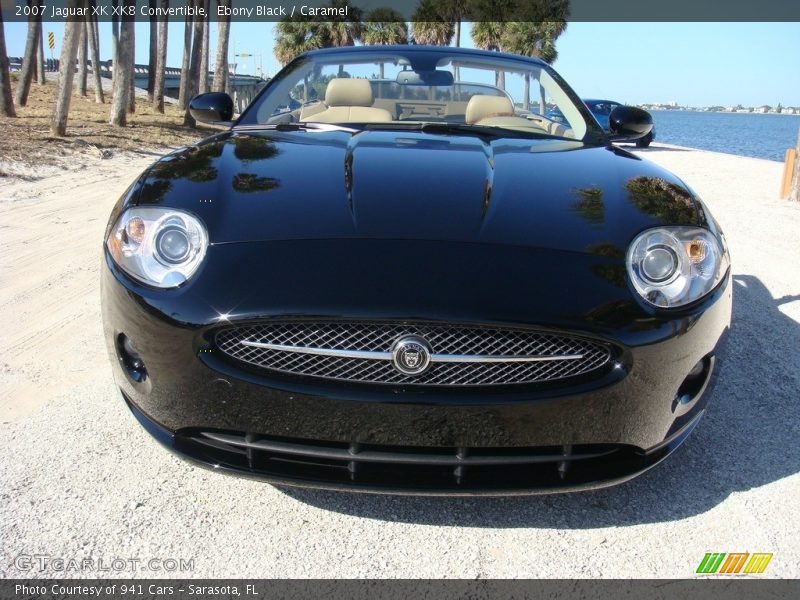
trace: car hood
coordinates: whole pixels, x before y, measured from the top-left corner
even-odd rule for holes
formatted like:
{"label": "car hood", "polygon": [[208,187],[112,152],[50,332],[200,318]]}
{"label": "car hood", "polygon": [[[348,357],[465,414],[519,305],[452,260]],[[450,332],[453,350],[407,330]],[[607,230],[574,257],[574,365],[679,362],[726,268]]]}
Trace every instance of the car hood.
{"label": "car hood", "polygon": [[290,131],[235,129],[173,153],[157,162],[143,177],[131,202],[175,207],[196,213],[207,225],[211,243],[312,239],[396,239],[507,244],[621,256],[632,238],[644,228],[664,224],[704,225],[706,218],[703,207],[681,181],[663,169],[615,147],[600,147],[559,139],[484,139],[470,135],[445,135],[403,131]]}

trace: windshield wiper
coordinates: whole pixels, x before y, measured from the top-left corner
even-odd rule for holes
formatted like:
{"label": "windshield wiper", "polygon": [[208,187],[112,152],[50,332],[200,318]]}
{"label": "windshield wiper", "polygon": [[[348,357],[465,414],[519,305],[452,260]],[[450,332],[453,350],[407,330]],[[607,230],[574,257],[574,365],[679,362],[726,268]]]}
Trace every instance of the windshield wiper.
{"label": "windshield wiper", "polygon": [[429,122],[406,123],[400,122],[366,124],[363,128],[371,130],[388,130],[419,131],[424,133],[452,135],[465,135],[497,139],[504,137],[546,139],[544,138],[569,139],[537,131],[524,131],[499,127],[475,125],[463,123],[439,122]]}
{"label": "windshield wiper", "polygon": [[340,131],[350,133],[356,133],[360,130],[331,123],[307,122],[289,122],[287,123],[280,123],[249,125],[238,126],[237,129],[250,129],[282,131]]}

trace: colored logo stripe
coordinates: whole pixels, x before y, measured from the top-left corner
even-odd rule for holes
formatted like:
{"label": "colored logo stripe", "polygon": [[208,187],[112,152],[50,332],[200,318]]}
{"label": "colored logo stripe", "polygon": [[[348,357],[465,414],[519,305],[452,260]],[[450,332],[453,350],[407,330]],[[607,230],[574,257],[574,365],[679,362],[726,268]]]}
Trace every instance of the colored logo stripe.
{"label": "colored logo stripe", "polygon": [[746,574],[756,574],[763,573],[774,555],[771,553],[756,553],[752,554],[746,553],[706,553],[696,571],[697,573],[708,574],[741,574],[743,567]]}
{"label": "colored logo stripe", "polygon": [[763,573],[773,556],[773,553],[754,553],[744,570],[745,573]]}
{"label": "colored logo stripe", "polygon": [[726,554],[724,553],[706,553],[703,559],[697,569],[696,573],[716,573],[720,565]]}
{"label": "colored logo stripe", "polygon": [[730,574],[739,573],[744,565],[747,558],[750,556],[749,553],[729,553],[719,572],[721,573]]}

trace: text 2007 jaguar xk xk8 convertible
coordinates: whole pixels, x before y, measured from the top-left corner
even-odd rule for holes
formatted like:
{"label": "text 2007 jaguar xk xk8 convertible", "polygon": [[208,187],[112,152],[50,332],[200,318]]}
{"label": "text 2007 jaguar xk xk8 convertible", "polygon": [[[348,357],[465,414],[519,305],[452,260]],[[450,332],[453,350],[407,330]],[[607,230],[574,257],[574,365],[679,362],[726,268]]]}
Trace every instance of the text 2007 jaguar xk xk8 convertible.
{"label": "text 2007 jaguar xk xk8 convertible", "polygon": [[[610,143],[647,135],[653,123],[648,113],[631,107],[615,108],[606,134],[568,85],[547,65],[535,59],[465,49],[392,46],[321,50],[298,57],[277,75],[234,123],[231,98],[219,92],[197,96],[190,105],[196,119],[228,123],[229,129],[160,159],[135,181],[113,209],[106,234],[102,290],[105,333],[118,388],[141,424],[167,447],[203,465],[281,484],[403,493],[504,494],[583,489],[623,482],[655,465],[682,443],[704,412],[720,346],[731,321],[730,258],[721,229],[699,197],[676,176]],[[556,108],[565,120],[555,123],[543,116]]]}

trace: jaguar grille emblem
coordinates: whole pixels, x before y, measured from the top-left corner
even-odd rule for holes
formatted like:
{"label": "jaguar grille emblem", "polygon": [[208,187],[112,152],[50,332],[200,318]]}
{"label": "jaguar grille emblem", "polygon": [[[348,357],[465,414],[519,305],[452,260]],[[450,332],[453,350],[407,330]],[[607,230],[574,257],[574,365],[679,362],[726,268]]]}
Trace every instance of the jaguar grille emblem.
{"label": "jaguar grille emblem", "polygon": [[392,349],[392,358],[394,366],[397,370],[405,374],[412,375],[420,374],[426,370],[430,364],[432,351],[429,345],[425,339],[418,336],[404,336],[396,341]]}

